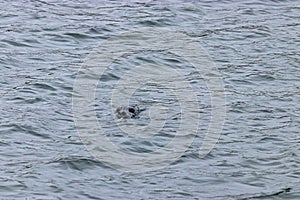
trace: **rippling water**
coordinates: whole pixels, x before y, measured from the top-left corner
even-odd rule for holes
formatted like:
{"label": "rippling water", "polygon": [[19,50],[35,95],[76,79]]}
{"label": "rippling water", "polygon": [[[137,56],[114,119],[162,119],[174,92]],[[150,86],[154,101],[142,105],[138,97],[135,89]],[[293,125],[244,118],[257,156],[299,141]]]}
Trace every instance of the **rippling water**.
{"label": "rippling water", "polygon": [[[226,1],[222,3],[213,1],[128,1],[29,1],[0,1],[0,85],[1,89],[0,120],[0,198],[59,199],[73,198],[88,199],[279,199],[300,199],[299,145],[300,116],[300,34],[300,7],[298,1]],[[160,170],[139,174],[132,174],[116,170],[93,158],[81,141],[74,123],[72,108],[72,96],[73,86],[77,72],[86,56],[103,41],[124,31],[144,27],[163,27],[182,32],[198,41],[201,46],[208,51],[220,71],[225,85],[227,109],[227,115],[222,134],[218,143],[210,154],[202,159],[198,158],[197,153],[210,118],[210,103],[209,94],[203,82],[194,75],[189,76],[190,81],[194,81],[197,88],[202,117],[199,136],[187,152],[175,162]],[[177,122],[169,125],[162,136],[142,144],[127,140],[112,127],[107,126],[111,134],[111,140],[118,142],[125,148],[138,152],[160,147],[166,143],[164,136],[178,126]],[[152,85],[148,85],[136,92],[141,105],[146,107],[156,102],[164,103],[173,98],[171,93],[158,93],[162,89]],[[138,55],[120,61],[119,65],[133,66],[137,63],[161,63],[183,67],[186,63],[178,58],[153,56],[141,59]],[[119,74],[114,71],[105,78],[110,84]],[[175,100],[172,116],[178,116],[178,104]],[[140,123],[147,123],[148,117],[145,113],[141,113]],[[101,107],[96,107],[97,114],[101,119]],[[107,98],[97,93],[96,99]]]}

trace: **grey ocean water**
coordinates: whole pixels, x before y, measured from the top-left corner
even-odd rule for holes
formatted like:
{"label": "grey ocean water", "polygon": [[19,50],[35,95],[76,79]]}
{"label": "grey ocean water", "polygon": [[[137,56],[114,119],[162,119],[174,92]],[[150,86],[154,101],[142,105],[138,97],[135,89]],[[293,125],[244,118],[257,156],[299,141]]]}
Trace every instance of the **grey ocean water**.
{"label": "grey ocean water", "polygon": [[[300,51],[300,1],[211,1],[73,1],[68,0],[36,1],[2,1],[0,3],[0,175],[0,199],[15,199],[19,198],[38,199],[214,199],[300,199]],[[81,141],[75,126],[72,109],[72,92],[77,71],[90,51],[111,36],[116,36],[122,32],[144,27],[162,27],[180,31],[199,41],[199,45],[206,49],[218,67],[225,84],[227,113],[226,120],[219,142],[208,156],[202,159],[196,157],[210,118],[210,98],[204,82],[195,74],[188,77],[190,81],[194,81],[200,103],[202,120],[199,129],[199,136],[187,152],[175,162],[158,171],[136,174],[122,172],[108,166],[92,157]],[[118,134],[114,128],[108,126],[107,132],[111,131],[111,140],[120,144],[124,149],[145,152],[158,148],[166,143],[166,137],[154,138],[143,146],[146,148],[137,148],[140,144],[135,141],[128,141],[122,133]],[[146,59],[140,54],[120,61],[119,65],[130,67],[137,63],[153,61],[185,69],[186,63],[178,58],[150,54]],[[164,102],[174,98],[172,93],[159,93],[160,88],[152,85],[142,88],[139,94],[142,106],[146,107],[153,102]],[[104,77],[106,82],[114,81],[120,72],[113,71]],[[96,108],[99,118],[112,111],[100,106]],[[179,124],[168,124],[165,135],[172,132]],[[101,98],[109,98],[109,93],[101,93],[96,96],[101,106]],[[174,101],[173,117],[178,114],[179,103]],[[142,118],[146,124],[148,119],[143,112]]]}

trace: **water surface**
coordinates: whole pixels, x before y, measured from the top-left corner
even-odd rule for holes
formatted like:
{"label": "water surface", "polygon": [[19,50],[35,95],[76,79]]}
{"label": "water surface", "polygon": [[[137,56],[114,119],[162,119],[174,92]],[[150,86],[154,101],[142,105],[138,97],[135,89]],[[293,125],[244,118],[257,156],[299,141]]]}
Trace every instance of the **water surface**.
{"label": "water surface", "polygon": [[[0,92],[1,96],[0,101],[0,190],[1,198],[58,199],[76,198],[85,199],[280,199],[300,199],[299,173],[300,87],[300,57],[299,53],[300,9],[298,1],[227,1],[222,3],[214,1],[146,1],[53,1],[0,1]],[[208,51],[220,71],[225,85],[227,106],[227,115],[222,134],[218,143],[210,154],[203,159],[196,157],[210,118],[210,99],[205,83],[196,75],[190,77],[198,91],[202,119],[199,134],[191,148],[179,159],[167,167],[157,171],[140,174],[131,174],[116,170],[93,158],[81,141],[75,127],[72,110],[72,96],[73,86],[78,69],[92,49],[108,38],[133,29],[144,27],[165,27],[182,32],[199,41],[200,45]],[[179,123],[170,124],[161,137],[154,138],[147,144],[124,139],[113,126],[109,126],[111,140],[118,142],[127,150],[140,151],[152,150],[165,144],[167,137]],[[170,56],[169,58],[154,54],[147,57],[137,54],[121,61],[118,65],[131,67],[138,63],[154,62],[175,65],[184,69],[187,65],[183,60]],[[164,103],[173,97],[171,92],[159,93],[163,89],[149,84],[136,93],[141,104],[146,107],[155,102]],[[171,114],[177,116],[179,104],[174,100]],[[118,74],[116,70],[106,77],[110,84]],[[141,114],[141,123],[149,121],[146,114]],[[96,110],[101,118],[100,106]],[[97,99],[109,97],[104,94]]]}

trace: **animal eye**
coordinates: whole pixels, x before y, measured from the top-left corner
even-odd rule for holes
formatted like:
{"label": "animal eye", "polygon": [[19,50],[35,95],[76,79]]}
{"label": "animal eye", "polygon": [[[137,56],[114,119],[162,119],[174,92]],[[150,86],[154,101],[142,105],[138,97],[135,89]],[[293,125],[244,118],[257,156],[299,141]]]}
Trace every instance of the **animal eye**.
{"label": "animal eye", "polygon": [[136,111],[132,108],[130,108],[127,110],[131,113],[134,113]]}

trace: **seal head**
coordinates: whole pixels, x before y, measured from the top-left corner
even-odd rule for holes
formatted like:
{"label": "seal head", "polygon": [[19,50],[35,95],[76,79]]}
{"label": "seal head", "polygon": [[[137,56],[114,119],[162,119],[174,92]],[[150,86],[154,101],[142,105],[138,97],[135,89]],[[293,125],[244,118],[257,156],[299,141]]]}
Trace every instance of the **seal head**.
{"label": "seal head", "polygon": [[125,118],[123,119],[128,118],[136,118],[142,110],[140,110],[139,106],[136,104],[132,105],[126,106],[121,106],[116,109],[116,114],[117,118]]}

